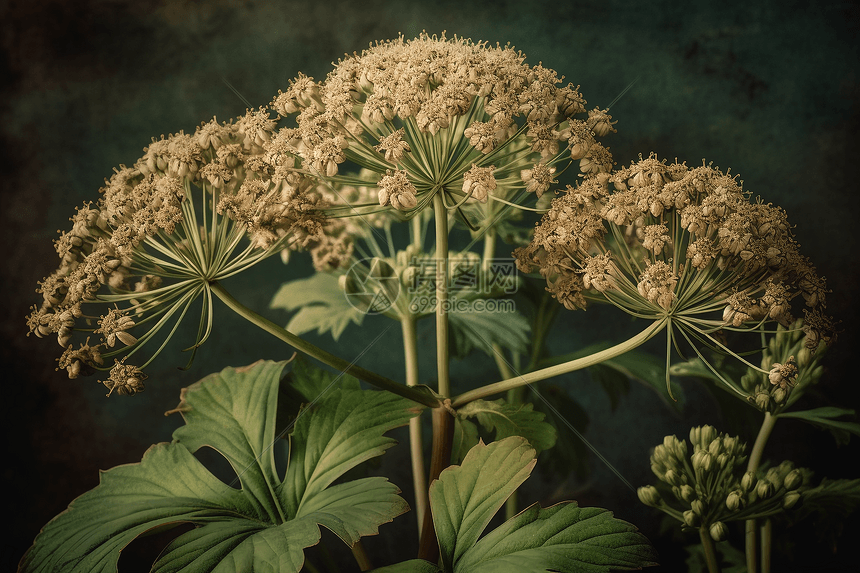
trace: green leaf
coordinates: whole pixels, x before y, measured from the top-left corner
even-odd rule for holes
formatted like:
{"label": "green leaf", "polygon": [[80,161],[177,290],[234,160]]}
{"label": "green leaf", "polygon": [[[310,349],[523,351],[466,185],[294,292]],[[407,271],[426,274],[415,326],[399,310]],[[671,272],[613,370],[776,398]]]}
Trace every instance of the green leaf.
{"label": "green leaf", "polygon": [[490,356],[494,356],[493,344],[497,344],[516,353],[525,353],[528,344],[530,328],[527,320],[521,315],[517,313],[499,312],[453,312],[449,314],[450,339],[449,348],[453,356],[464,359],[472,350],[477,349],[481,350]]}
{"label": "green leaf", "polygon": [[[115,572],[120,551],[138,536],[158,527],[186,522],[197,526],[172,541],[153,566],[154,573],[252,571],[298,572],[304,561],[303,549],[319,542],[319,525],[326,526],[350,545],[408,509],[395,486],[383,478],[376,477],[330,485],[358,463],[381,454],[395,442],[382,434],[405,423],[417,413],[414,403],[389,393],[333,388],[321,396],[313,407],[304,407],[295,424],[286,476],[279,476],[274,463],[278,386],[285,363],[260,362],[242,369],[228,368],[183,390],[178,409],[187,423],[174,433],[174,442],[151,446],[140,463],[120,466],[102,473],[99,486],[77,498],[41,532],[21,563],[22,572]],[[236,472],[239,490],[216,479],[192,454],[205,445],[223,454]]]}
{"label": "green leaf", "polygon": [[556,571],[562,573],[607,573],[611,571],[635,569],[655,565],[656,554],[647,540],[633,525],[613,517],[612,512],[598,508],[581,508],[574,502],[565,502],[544,509],[534,504],[487,535],[465,553],[454,569],[454,573],[542,573],[546,571]]}
{"label": "green leaf", "polygon": [[851,409],[846,409],[834,407],[821,407],[810,410],[785,412],[777,415],[781,418],[794,418],[803,420],[818,427],[829,430],[832,433],[838,444],[847,444],[850,440],[850,433],[860,437],[860,423],[842,421],[834,419],[845,416],[855,416],[855,411]]}
{"label": "green leaf", "polygon": [[350,322],[360,326],[365,314],[351,306],[338,284],[338,277],[332,274],[319,272],[307,278],[295,280],[282,284],[270,303],[270,308],[282,308],[288,311],[300,309],[291,319],[285,328],[291,332],[298,335],[315,330],[321,335],[329,331],[336,342]]}
{"label": "green leaf", "polygon": [[815,516],[815,524],[814,531],[819,540],[830,540],[835,548],[835,541],[841,533],[843,521],[860,508],[860,479],[845,479],[833,480],[824,477],[816,488],[801,488],[801,499],[800,504],[787,514],[794,524],[810,516]]}
{"label": "green leaf", "polygon": [[432,483],[429,490],[430,502],[434,526],[439,540],[443,566],[446,571],[452,571],[454,565],[475,543],[492,518],[505,501],[529,475],[536,462],[534,451],[524,438],[512,437],[486,445],[480,443],[471,449],[460,466],[452,466],[443,471],[437,480]]}
{"label": "green leaf", "polygon": [[522,436],[528,440],[537,453],[552,448],[556,441],[557,434],[555,428],[544,420],[545,414],[539,411],[533,411],[533,404],[527,403],[517,405],[509,404],[503,399],[498,399],[494,401],[476,400],[457,410],[458,417],[475,418],[488,431],[495,431],[495,439],[499,440],[512,436]]}
{"label": "green leaf", "polygon": [[452,463],[460,464],[471,449],[479,443],[479,435],[478,428],[476,424],[464,418],[457,416],[454,420],[454,435],[452,445],[452,455],[451,457]]}
{"label": "green leaf", "polygon": [[407,561],[371,570],[371,573],[442,573],[442,570],[436,565],[421,559],[413,559]]}
{"label": "green leaf", "polygon": [[507,438],[487,445],[480,443],[471,450],[460,466],[453,466],[443,471],[430,488],[430,501],[434,524],[440,545],[443,569],[450,573],[542,573],[546,571],[607,573],[611,570],[640,568],[654,564],[655,553],[646,538],[637,532],[633,525],[614,518],[611,512],[597,508],[579,508],[575,502],[567,502],[543,509],[536,503],[478,541],[478,537],[507,498],[529,475],[535,464],[534,451],[522,437]]}

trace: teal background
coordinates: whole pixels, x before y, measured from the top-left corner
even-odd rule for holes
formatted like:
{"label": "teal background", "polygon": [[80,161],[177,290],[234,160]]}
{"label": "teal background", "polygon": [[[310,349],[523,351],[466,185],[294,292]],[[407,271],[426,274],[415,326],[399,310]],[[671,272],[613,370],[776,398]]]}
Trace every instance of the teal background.
{"label": "teal background", "polygon": [[[216,331],[188,373],[175,369],[186,362],[177,340],[150,369],[146,393],[132,399],[105,399],[103,389],[88,379],[71,381],[54,369],[60,351],[54,342],[24,336],[24,316],[39,297],[32,289],[57,266],[51,241],[82,201],[93,200],[114,165],[134,163],[152,137],[193,127],[215,115],[220,121],[242,114],[246,105],[223,83],[225,77],[252,106],[264,104],[299,71],[322,80],[334,61],[377,40],[427,31],[511,44],[578,85],[591,106],[607,106],[633,80],[637,83],[612,108],[619,132],[606,138],[619,165],[651,151],[696,165],[704,158],[741,175],[746,189],[786,208],[803,249],[829,281],[828,310],[842,321],[839,347],[833,349],[819,399],[850,408],[858,405],[856,354],[858,219],[856,141],[860,87],[856,33],[858,9],[850,2],[739,2],[678,4],[670,2],[397,2],[109,1],[8,1],[0,7],[3,57],[0,61],[0,168],[3,313],[0,319],[3,341],[4,489],[7,520],[14,525],[4,541],[1,568],[11,570],[41,526],[98,481],[96,470],[137,461],[149,443],[168,440],[180,419],[161,415],[177,404],[179,389],[222,367],[290,356],[282,344],[238,320],[223,306],[216,309]],[[710,423],[727,430],[713,399],[694,381],[684,383],[691,402],[682,416],[674,416],[656,395],[636,385],[613,413],[604,392],[585,375],[564,380],[592,418],[586,437],[636,486],[651,482],[647,452],[668,433],[685,434],[691,425]],[[569,498],[609,508],[639,526],[657,543],[672,571],[672,558],[655,513],[639,505],[634,494],[594,459],[589,480],[532,478],[522,498],[547,503]],[[766,453],[816,467],[819,476],[856,477],[857,443],[837,449],[827,434],[786,422],[779,424]],[[550,345],[559,354],[595,340],[620,341],[637,327],[608,309],[591,309],[586,313],[563,312]],[[280,281],[311,274],[307,257],[295,257],[287,267],[271,259],[228,285],[240,301],[284,324],[289,314],[266,309]],[[401,377],[401,340],[395,324],[359,362],[390,377]],[[380,565],[412,554],[409,515],[370,542]],[[782,570],[831,563],[835,572],[848,561],[849,539],[858,533],[856,517],[835,556],[821,547],[787,556]],[[308,338],[350,359],[389,324],[379,318],[366,321],[366,332],[351,326],[337,345],[328,336]],[[477,357],[453,363],[452,374],[461,387],[498,379],[492,361]],[[425,322],[419,332],[424,382],[433,378],[433,326]],[[387,453],[382,471],[408,491],[407,456]]]}

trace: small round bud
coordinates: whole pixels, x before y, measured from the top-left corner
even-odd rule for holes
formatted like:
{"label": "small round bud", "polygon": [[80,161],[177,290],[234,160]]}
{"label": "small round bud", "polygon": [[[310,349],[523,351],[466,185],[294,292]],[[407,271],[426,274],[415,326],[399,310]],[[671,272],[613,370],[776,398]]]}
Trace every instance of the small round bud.
{"label": "small round bud", "polygon": [[741,487],[744,492],[748,492],[755,488],[757,481],[757,477],[755,472],[750,471],[745,473],[741,481]]}
{"label": "small round bud", "polygon": [[707,510],[707,505],[704,501],[699,499],[696,499],[691,502],[691,508],[693,512],[700,516],[704,516]]}
{"label": "small round bud", "polygon": [[787,389],[782,387],[776,387],[772,394],[772,398],[775,404],[781,406],[785,404],[787,398],[789,393]]}
{"label": "small round bud", "polygon": [[759,481],[755,489],[757,496],[761,499],[768,499],[773,495],[775,490],[774,485],[769,481],[765,479]]}
{"label": "small round bud", "polygon": [[768,411],[770,406],[771,397],[770,397],[769,393],[764,392],[760,392],[756,394],[755,399],[756,406],[763,411]]}
{"label": "small round bud", "polygon": [[783,497],[783,507],[786,509],[790,509],[794,507],[801,498],[801,493],[797,491],[790,491]]}
{"label": "small round bud", "polygon": [[661,501],[661,496],[655,487],[648,485],[650,486],[638,487],[637,494],[641,502],[646,505],[653,507],[660,505]]}
{"label": "small round bud", "polygon": [[689,503],[693,501],[697,497],[695,490],[691,486],[687,485],[680,486],[680,499]]}
{"label": "small round bud", "polygon": [[728,534],[728,528],[724,522],[719,521],[714,523],[710,526],[709,531],[710,535],[713,540],[718,542],[723,541],[727,538]]}
{"label": "small round bud", "polygon": [[744,507],[746,503],[745,499],[742,492],[736,490],[729,493],[726,499],[726,507],[731,511],[738,511]]}
{"label": "small round bud", "polygon": [[691,510],[686,510],[688,511],[683,512],[683,519],[685,524],[690,527],[697,527],[700,522],[700,518],[695,512]]}
{"label": "small round bud", "polygon": [[802,485],[803,480],[801,472],[799,469],[794,469],[786,475],[783,484],[786,490],[791,491],[795,490]]}

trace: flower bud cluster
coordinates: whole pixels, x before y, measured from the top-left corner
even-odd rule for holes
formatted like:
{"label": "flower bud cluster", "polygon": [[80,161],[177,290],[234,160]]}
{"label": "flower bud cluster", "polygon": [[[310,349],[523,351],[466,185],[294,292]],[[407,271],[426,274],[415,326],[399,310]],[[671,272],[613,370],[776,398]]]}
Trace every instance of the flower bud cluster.
{"label": "flower bud cluster", "polygon": [[812,350],[806,347],[803,327],[804,321],[799,319],[787,327],[779,325],[776,334],[769,338],[767,345],[762,354],[761,368],[766,374],[750,367],[741,379],[741,386],[750,396],[749,401],[763,412],[777,413],[798,399],[809,386],[818,382],[823,372],[821,360],[826,350],[826,345],[819,341],[819,348]]}
{"label": "flower bud cluster", "polygon": [[655,447],[651,460],[652,471],[663,484],[658,486],[645,486],[638,489],[639,499],[645,504],[659,509],[679,520],[687,527],[705,527],[716,541],[723,541],[729,532],[725,523],[769,515],[794,506],[801,497],[800,488],[810,480],[812,474],[808,470],[795,468],[792,463],[786,462],[758,474],[742,470],[747,460],[746,446],[739,438],[720,433],[712,426],[702,426],[690,429],[689,441],[692,448],[675,436],[666,436],[662,444]]}

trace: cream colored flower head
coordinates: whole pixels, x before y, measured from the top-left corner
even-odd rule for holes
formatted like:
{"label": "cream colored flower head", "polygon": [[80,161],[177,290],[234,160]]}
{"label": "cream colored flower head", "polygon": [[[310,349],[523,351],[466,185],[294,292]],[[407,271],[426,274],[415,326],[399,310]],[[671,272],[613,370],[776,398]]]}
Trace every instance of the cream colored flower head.
{"label": "cream colored flower head", "polygon": [[363,177],[344,172],[345,162],[351,162],[373,174],[365,179],[368,186],[380,183],[378,207],[390,207],[409,216],[428,205],[434,195],[440,193],[449,209],[464,206],[478,213],[487,200],[523,203],[531,193],[538,197],[552,185],[557,164],[578,160],[584,173],[596,173],[611,170],[611,156],[595,139],[613,130],[610,115],[599,109],[586,113],[585,102],[575,85],[564,85],[554,70],[526,64],[524,55],[510,47],[424,34],[409,41],[402,37],[379,43],[341,60],[321,83],[301,75],[271,103],[273,110],[296,117],[296,151],[301,160],[301,169],[331,185],[358,185]]}
{"label": "cream colored flower head", "polygon": [[[104,384],[115,394],[133,394],[143,390],[143,368],[159,353],[194,300],[202,298],[201,325],[194,347],[206,340],[212,325],[210,283],[230,276],[283,249],[314,248],[326,241],[327,223],[319,209],[328,204],[316,190],[316,181],[292,170],[296,162],[292,138],[285,131],[275,131],[276,125],[265,110],[256,110],[228,123],[206,122],[192,134],[178,133],[153,141],[133,167],[121,166],[105,184],[98,202],[84,204],[71,219],[71,228],[54,241],[60,266],[38,286],[43,298],[27,318],[29,330],[40,337],[55,334],[64,351],[58,363],[73,378],[100,370],[112,370]],[[146,347],[155,349],[139,368],[125,361]],[[75,337],[81,332],[86,339],[75,349]],[[112,357],[113,368],[104,365]]]}
{"label": "cream colored flower head", "polygon": [[823,312],[827,292],[824,280],[799,252],[784,210],[760,200],[750,201],[738,178],[709,165],[690,169],[683,163],[668,164],[652,154],[610,174],[591,175],[555,198],[536,231],[531,244],[514,252],[523,270],[538,269],[547,280],[548,290],[569,308],[584,308],[588,301],[606,301],[635,316],[656,319],[664,317],[692,339],[707,340],[716,329],[753,330],[772,320],[787,326],[793,322],[792,305],[804,307],[810,348],[815,348],[821,338],[832,338],[832,323]]}

